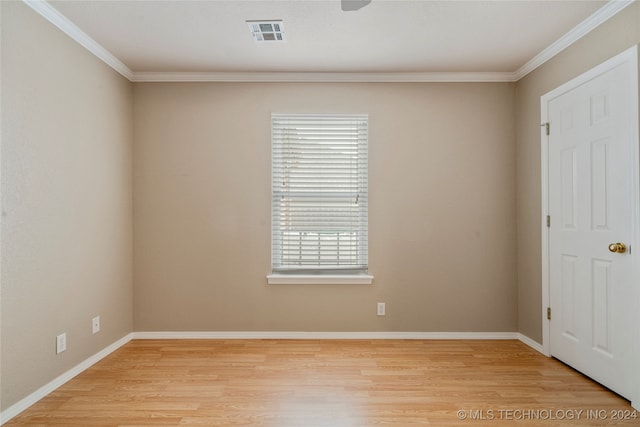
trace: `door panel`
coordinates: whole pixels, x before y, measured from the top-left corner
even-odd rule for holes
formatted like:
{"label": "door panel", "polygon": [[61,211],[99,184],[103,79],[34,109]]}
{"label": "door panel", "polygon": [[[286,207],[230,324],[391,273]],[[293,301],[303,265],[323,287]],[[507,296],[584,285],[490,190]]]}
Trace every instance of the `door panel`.
{"label": "door panel", "polygon": [[610,332],[611,324],[610,319],[611,305],[610,284],[611,262],[602,260],[592,260],[592,312],[591,316],[593,320],[593,347],[608,357],[612,358],[610,343],[611,334]]}
{"label": "door panel", "polygon": [[561,280],[562,292],[562,310],[563,328],[562,330],[564,335],[574,340],[577,340],[575,325],[575,313],[576,295],[575,291],[576,287],[575,272],[575,266],[578,258],[576,256],[562,255],[562,276]]}
{"label": "door panel", "polygon": [[562,224],[565,229],[575,229],[576,227],[576,180],[576,150],[574,146],[561,151],[562,161],[561,171],[562,181],[562,193],[561,197],[562,207]]}
{"label": "door panel", "polygon": [[602,231],[608,229],[607,216],[608,199],[607,196],[607,145],[609,139],[598,140],[593,142],[591,148],[591,176],[592,180],[591,193],[591,209],[592,213],[591,218],[592,230],[598,230]]}

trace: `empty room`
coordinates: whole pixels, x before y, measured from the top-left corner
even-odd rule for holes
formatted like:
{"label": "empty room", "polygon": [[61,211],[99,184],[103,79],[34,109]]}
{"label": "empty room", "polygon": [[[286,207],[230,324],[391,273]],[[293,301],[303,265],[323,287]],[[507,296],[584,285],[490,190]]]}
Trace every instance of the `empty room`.
{"label": "empty room", "polygon": [[639,81],[640,3],[634,0],[456,1],[407,0],[1,0],[0,269],[0,424],[8,426],[276,426],[640,426],[640,227]]}

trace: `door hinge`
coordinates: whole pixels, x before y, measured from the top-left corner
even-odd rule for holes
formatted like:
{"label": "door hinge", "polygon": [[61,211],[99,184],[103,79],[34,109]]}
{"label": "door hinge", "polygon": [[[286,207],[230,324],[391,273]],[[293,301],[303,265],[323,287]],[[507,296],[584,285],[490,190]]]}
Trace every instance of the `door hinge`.
{"label": "door hinge", "polygon": [[546,226],[549,227],[550,227],[551,223],[551,219],[550,215],[547,215],[546,218]]}
{"label": "door hinge", "polygon": [[547,136],[550,135],[550,123],[548,122],[541,124],[541,127],[545,127],[545,131]]}
{"label": "door hinge", "polygon": [[547,307],[547,319],[550,320],[551,320],[551,308],[549,307]]}

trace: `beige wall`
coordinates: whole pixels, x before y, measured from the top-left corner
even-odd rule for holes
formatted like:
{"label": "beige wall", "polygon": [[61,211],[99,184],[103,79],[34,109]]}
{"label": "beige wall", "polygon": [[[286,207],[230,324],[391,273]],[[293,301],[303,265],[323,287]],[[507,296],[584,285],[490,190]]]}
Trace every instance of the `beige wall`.
{"label": "beige wall", "polygon": [[[2,70],[2,147],[1,372],[1,405],[3,410],[131,331],[132,247],[131,153],[132,147],[132,85],[21,2],[2,1]],[[68,351],[55,355],[55,336],[63,332],[68,336]],[[102,332],[91,335],[91,317],[101,315]]]}
{"label": "beige wall", "polygon": [[[134,331],[196,331],[516,331],[516,243],[514,85],[509,83],[465,84],[309,84],[143,83],[134,86]],[[270,271],[270,113],[368,113],[370,117],[370,271],[375,277],[374,284],[353,286],[267,285],[265,277]],[[375,310],[377,301],[387,302],[387,317],[377,317]]]}
{"label": "beige wall", "polygon": [[542,342],[541,269],[541,227],[540,122],[540,97],[546,93],[615,55],[640,42],[640,3],[636,2],[542,66],[519,81],[516,88],[517,158],[518,288],[518,331],[535,340]]}

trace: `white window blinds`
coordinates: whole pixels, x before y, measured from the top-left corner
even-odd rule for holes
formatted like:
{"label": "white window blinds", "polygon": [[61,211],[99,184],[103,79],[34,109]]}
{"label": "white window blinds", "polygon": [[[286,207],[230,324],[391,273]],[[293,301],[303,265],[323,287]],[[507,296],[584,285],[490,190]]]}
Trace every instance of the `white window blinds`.
{"label": "white window blinds", "polygon": [[366,272],[368,267],[368,158],[367,154],[368,136],[368,115],[290,115],[272,114],[272,268],[275,273],[329,273]]}

